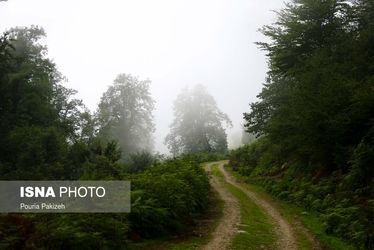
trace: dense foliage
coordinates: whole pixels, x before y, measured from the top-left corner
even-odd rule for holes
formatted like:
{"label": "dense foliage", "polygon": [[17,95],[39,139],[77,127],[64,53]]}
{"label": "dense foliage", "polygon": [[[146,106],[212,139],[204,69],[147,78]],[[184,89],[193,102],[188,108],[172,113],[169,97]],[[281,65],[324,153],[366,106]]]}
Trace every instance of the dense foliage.
{"label": "dense foliage", "polygon": [[119,74],[113,83],[103,95],[99,105],[97,114],[100,132],[99,136],[106,140],[114,139],[118,140],[120,147],[124,153],[123,157],[129,156],[129,154],[138,152],[142,150],[150,151],[152,149],[153,141],[152,135],[155,129],[152,112],[154,109],[154,101],[149,92],[150,80],[141,80],[128,74]]}
{"label": "dense foliage", "polygon": [[[374,109],[373,77],[374,51],[372,46],[374,39],[374,7],[372,1],[355,1],[331,0],[323,1],[295,0],[279,13],[277,24],[263,28],[263,33],[271,39],[271,43],[259,43],[268,53],[270,69],[265,87],[259,95],[260,101],[251,104],[251,112],[244,114],[248,131],[259,135],[266,134],[272,142],[282,147],[284,155],[307,162],[308,166],[323,167],[331,171],[339,169],[345,172],[349,170],[356,151],[362,149],[362,143],[372,141]],[[364,175],[362,180],[368,183],[370,175]]]}
{"label": "dense foliage", "polygon": [[207,175],[197,162],[191,160],[187,158],[179,160],[169,160],[155,166],[138,175],[133,176],[132,181],[132,211],[129,217],[132,224],[132,230],[144,237],[146,237],[168,233],[174,233],[179,231],[188,224],[193,216],[206,208],[210,188]]}
{"label": "dense foliage", "polygon": [[[30,215],[4,214],[0,216],[0,249],[20,249],[24,248],[41,249],[130,249],[131,242],[146,238],[150,238],[158,236],[164,236],[180,232],[193,224],[193,218],[200,213],[207,207],[210,188],[207,175],[197,162],[186,159],[175,159],[158,163],[141,173],[134,175],[125,175],[121,177],[132,181],[131,206],[131,213],[127,214],[68,214]],[[106,177],[114,177],[110,172],[105,175],[101,175],[102,179]]]}
{"label": "dense foliage", "polygon": [[38,43],[39,39],[45,35],[43,29],[34,26],[30,28],[20,28],[12,29],[0,39],[1,72],[0,81],[0,160],[1,179],[38,179],[49,178],[60,179],[72,177],[77,178],[78,169],[72,170],[64,167],[76,165],[77,155],[71,146],[79,143],[85,129],[84,125],[89,116],[80,100],[72,98],[76,91],[62,87],[63,78],[57,70],[55,65],[46,57],[47,49]]}
{"label": "dense foliage", "polygon": [[374,77],[374,5],[372,1],[363,0],[355,1],[333,0],[293,0],[282,10],[278,12],[278,21],[274,24],[263,28],[262,32],[271,39],[269,43],[258,43],[267,53],[270,68],[266,82],[257,102],[251,104],[251,112],[244,114],[247,131],[261,137],[258,142],[231,152],[231,165],[243,174],[258,179],[273,193],[282,198],[293,201],[310,209],[320,212],[326,226],[326,232],[335,234],[354,242],[358,248],[373,248],[374,230],[373,206],[374,180]]}
{"label": "dense foliage", "polygon": [[207,91],[203,85],[197,85],[192,89],[185,89],[177,98],[174,103],[174,120],[170,127],[170,132],[165,139],[165,141],[171,153],[175,156],[182,154],[187,154],[207,152],[218,152],[222,153],[227,151],[227,136],[223,125],[231,126],[231,122],[227,115],[219,110],[214,99]]}

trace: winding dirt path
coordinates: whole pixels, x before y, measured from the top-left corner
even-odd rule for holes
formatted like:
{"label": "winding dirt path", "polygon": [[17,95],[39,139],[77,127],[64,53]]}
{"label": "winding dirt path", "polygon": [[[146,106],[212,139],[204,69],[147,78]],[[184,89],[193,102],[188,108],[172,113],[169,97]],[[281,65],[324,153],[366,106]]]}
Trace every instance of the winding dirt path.
{"label": "winding dirt path", "polygon": [[[223,185],[216,177],[211,175],[211,186],[217,191],[224,202],[224,207],[223,216],[213,235],[212,240],[201,249],[208,250],[219,250],[230,249],[230,242],[237,232],[237,225],[240,224],[240,207],[238,201]],[[275,247],[280,250],[298,250],[295,237],[293,233],[291,225],[283,218],[279,211],[268,202],[261,198],[255,193],[248,190],[235,181],[235,180],[224,168],[224,164],[227,162],[219,162],[219,170],[224,174],[225,181],[240,189],[251,199],[267,213],[273,221],[278,238]],[[207,166],[207,171],[210,172],[212,165],[218,163],[212,163]]]}
{"label": "winding dirt path", "polygon": [[[213,188],[216,190],[223,201],[224,202],[223,215],[219,224],[213,233],[213,237],[209,243],[202,248],[204,250],[222,250],[229,249],[230,242],[235,235],[237,231],[237,226],[240,222],[240,208],[238,200],[224,187],[222,182],[220,182],[216,176],[210,175],[211,177],[210,182]],[[207,172],[211,172],[211,167],[216,163],[211,163],[206,168]]]}
{"label": "winding dirt path", "polygon": [[284,250],[294,250],[298,249],[295,237],[291,225],[283,217],[277,209],[273,207],[270,203],[259,197],[256,193],[252,192],[238,184],[234,179],[224,168],[224,162],[218,165],[220,170],[223,173],[226,181],[236,187],[240,189],[252,200],[266,212],[271,218],[275,226],[276,233],[278,237],[276,244],[277,249]]}

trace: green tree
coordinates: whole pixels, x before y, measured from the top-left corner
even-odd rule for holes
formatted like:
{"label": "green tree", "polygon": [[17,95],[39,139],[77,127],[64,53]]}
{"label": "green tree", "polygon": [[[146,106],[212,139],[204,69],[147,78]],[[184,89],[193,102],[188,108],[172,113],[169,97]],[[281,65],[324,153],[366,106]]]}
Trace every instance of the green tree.
{"label": "green tree", "polygon": [[0,45],[1,69],[0,86],[0,168],[2,178],[25,179],[66,178],[70,175],[67,170],[68,162],[67,155],[70,147],[80,136],[80,130],[76,125],[81,115],[80,110],[83,106],[80,100],[72,99],[75,91],[62,87],[64,80],[54,64],[47,56],[47,48],[38,42],[45,34],[44,29],[35,26],[28,28],[14,28],[9,30],[6,35],[1,38]]}
{"label": "green tree", "polygon": [[214,99],[207,91],[203,85],[197,85],[192,89],[185,89],[177,98],[174,103],[174,120],[170,127],[171,131],[164,140],[171,152],[175,156],[181,154],[195,153],[200,152],[223,152],[227,151],[227,136],[223,125],[231,126],[231,122],[227,115],[219,110]]}
{"label": "green tree", "polygon": [[[270,68],[265,86],[259,96],[259,101],[251,104],[251,112],[245,114],[247,131],[263,137],[252,146],[247,147],[247,151],[258,161],[249,161],[243,156],[245,152],[236,151],[233,160],[250,164],[244,166],[255,165],[257,169],[247,168],[244,174],[268,174],[281,172],[288,168],[283,176],[290,176],[295,179],[295,184],[302,184],[304,180],[300,180],[298,176],[309,179],[305,172],[321,177],[310,180],[322,186],[321,176],[331,180],[335,189],[336,207],[332,209],[333,203],[329,204],[323,219],[327,225],[326,232],[336,234],[355,243],[358,249],[373,249],[373,209],[372,205],[374,185],[373,167],[374,137],[374,77],[374,1],[364,0],[353,1],[337,0],[292,0],[278,15],[278,20],[274,25],[263,27],[263,33],[271,39],[269,43],[258,43],[268,54]],[[283,184],[278,183],[273,186],[289,185],[290,180],[284,177]],[[302,186],[303,193],[308,189]],[[284,189],[288,192],[296,189]],[[302,199],[308,204],[303,194]]]}
{"label": "green tree", "polygon": [[272,142],[281,145],[285,155],[292,156],[315,165],[323,165],[331,170],[338,168],[348,171],[348,161],[352,151],[352,146],[357,145],[372,126],[373,109],[374,100],[372,92],[372,75],[373,49],[368,45],[372,38],[373,24],[371,16],[363,13],[372,12],[372,5],[367,1],[359,1],[352,4],[342,0],[315,1],[305,0],[294,0],[278,13],[278,20],[273,26],[265,26],[261,31],[272,40],[268,43],[259,43],[268,53],[270,70],[268,74],[267,82],[259,95],[260,101],[251,104],[251,112],[245,114],[246,126],[249,132],[268,135]]}
{"label": "green tree", "polygon": [[150,80],[141,80],[128,74],[119,74],[114,82],[103,95],[98,110],[97,115],[99,126],[99,136],[104,139],[114,139],[118,140],[121,149],[125,158],[131,154],[143,150],[150,151],[153,147],[153,140],[152,135],[155,130],[153,118],[154,102],[149,92]]}

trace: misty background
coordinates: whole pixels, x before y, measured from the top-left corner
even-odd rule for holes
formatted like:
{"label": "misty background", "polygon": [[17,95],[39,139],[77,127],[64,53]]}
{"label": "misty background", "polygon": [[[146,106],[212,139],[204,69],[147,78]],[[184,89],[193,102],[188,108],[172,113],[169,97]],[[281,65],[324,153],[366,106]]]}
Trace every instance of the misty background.
{"label": "misty background", "polygon": [[275,22],[275,11],[285,5],[282,0],[243,0],[231,1],[227,0],[181,1],[168,0],[154,1],[149,0],[125,1],[40,1],[12,0],[6,2],[0,2],[1,32],[16,26],[39,25],[45,29],[47,36],[42,42],[48,45],[49,56],[56,63],[59,70],[67,77],[68,81],[65,86],[78,90],[78,96],[91,111],[95,111],[102,95],[119,73],[128,73],[143,79],[151,79],[151,93],[156,102],[154,115],[156,124],[155,141],[155,150],[164,153],[169,152],[163,142],[173,118],[172,103],[184,87],[202,83],[216,100],[219,108],[228,114],[234,125],[228,133],[229,146],[233,147],[240,143],[241,135],[242,113],[249,110],[249,103],[255,101],[264,81],[267,67],[264,53],[253,42],[266,40],[258,31],[261,26]]}

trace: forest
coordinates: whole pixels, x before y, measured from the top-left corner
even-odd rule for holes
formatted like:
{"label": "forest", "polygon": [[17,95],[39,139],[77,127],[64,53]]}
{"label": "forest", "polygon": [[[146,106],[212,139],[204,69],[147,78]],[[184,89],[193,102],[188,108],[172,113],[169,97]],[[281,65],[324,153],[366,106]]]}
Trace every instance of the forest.
{"label": "forest", "polygon": [[278,22],[272,26],[266,26],[261,30],[271,41],[267,43],[258,43],[267,53],[269,68],[266,83],[258,96],[259,101],[251,103],[251,111],[244,114],[246,131],[257,136],[257,140],[253,143],[232,151],[230,157],[230,166],[252,181],[260,183],[273,195],[319,213],[327,232],[354,242],[358,248],[373,248],[374,180],[374,95],[373,91],[374,33],[374,5],[372,1],[294,1],[278,13]]}
{"label": "forest", "polygon": [[[243,116],[246,140],[243,146],[229,150],[226,130],[233,126],[229,116],[219,108],[215,99],[203,84],[185,88],[176,96],[173,105],[173,120],[164,141],[170,155],[156,153],[154,145],[155,119],[155,101],[150,90],[151,81],[128,73],[118,73],[101,97],[95,111],[88,109],[82,101],[76,97],[77,91],[66,87],[67,79],[48,55],[48,47],[40,41],[47,35],[41,26],[13,27],[0,36],[0,180],[131,180],[131,213],[85,214],[40,214],[0,213],[0,249],[168,249],[149,247],[149,243],[153,245],[191,236],[201,220],[214,207],[220,207],[214,180],[220,180],[231,193],[237,197],[241,195],[229,181],[222,181],[226,172],[205,163],[228,159],[227,171],[248,184],[263,188],[266,193],[278,201],[300,208],[306,216],[313,215],[323,230],[317,234],[307,222],[305,227],[313,233],[325,249],[374,249],[374,3],[370,0],[291,0],[277,13],[277,21],[262,28],[261,32],[268,40],[256,44],[266,53],[268,72],[262,90]],[[323,239],[332,236],[353,248],[341,248]],[[251,240],[241,246],[234,238],[233,249],[250,249]],[[245,219],[243,210],[250,202],[246,201],[239,210]],[[180,245],[172,249],[197,249],[198,243],[192,248],[185,248]],[[211,220],[219,221],[219,216]]]}
{"label": "forest", "polygon": [[[142,80],[128,74],[119,74],[103,95],[95,113],[91,113],[84,105],[82,101],[74,98],[76,91],[63,86],[65,79],[56,66],[47,56],[47,48],[38,42],[46,34],[42,28],[35,26],[14,28],[2,35],[0,42],[1,69],[0,98],[0,141],[1,147],[0,164],[1,180],[130,180],[132,184],[131,214],[55,214],[45,215],[0,214],[0,248],[5,249],[93,249],[97,247],[107,249],[127,248],[129,241],[163,236],[185,230],[190,225],[193,218],[207,207],[210,193],[208,177],[198,163],[220,159],[220,153],[227,152],[227,143],[222,121],[230,122],[227,116],[218,109],[213,98],[206,91],[203,86],[197,86],[189,92],[185,91],[175,104],[176,116],[171,134],[167,139],[175,157],[170,158],[152,153],[154,124],[152,112],[154,108],[154,101],[149,92],[149,80]],[[185,107],[192,105],[199,106],[200,116],[192,113]],[[198,127],[188,132],[192,116]],[[201,140],[191,141],[192,136]]]}

